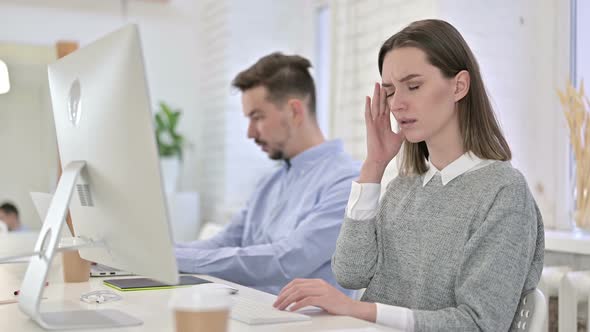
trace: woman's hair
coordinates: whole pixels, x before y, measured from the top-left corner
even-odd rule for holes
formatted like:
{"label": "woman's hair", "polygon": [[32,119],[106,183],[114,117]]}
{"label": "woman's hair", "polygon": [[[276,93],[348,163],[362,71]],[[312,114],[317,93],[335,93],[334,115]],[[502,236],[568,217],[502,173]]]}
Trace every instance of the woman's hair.
{"label": "woman's hair", "polygon": [[[428,19],[414,22],[385,41],[379,52],[378,61],[379,71],[382,76],[383,63],[386,54],[395,49],[405,47],[415,47],[425,52],[428,62],[439,69],[445,78],[454,78],[462,69],[470,73],[470,85],[468,93],[458,102],[459,124],[464,149],[471,152],[480,158],[505,161],[511,160],[511,151],[503,135],[486,92],[481,76],[478,64],[468,45],[457,30],[450,24],[441,20]],[[412,143],[407,141],[404,144],[400,175],[424,174],[428,169],[426,163],[429,153],[425,142]]]}

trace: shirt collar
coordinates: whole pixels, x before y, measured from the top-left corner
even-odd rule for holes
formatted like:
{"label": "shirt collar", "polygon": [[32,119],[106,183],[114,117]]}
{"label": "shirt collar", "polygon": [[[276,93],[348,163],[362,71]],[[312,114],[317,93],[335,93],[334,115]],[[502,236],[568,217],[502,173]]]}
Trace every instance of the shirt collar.
{"label": "shirt collar", "polygon": [[[326,155],[331,155],[335,153],[344,151],[343,144],[341,140],[331,140],[310,148],[298,154],[290,160],[290,166],[289,170],[293,170],[302,169],[311,164],[322,158]],[[284,167],[287,167],[286,162]]]}
{"label": "shirt collar", "polygon": [[436,173],[440,173],[443,186],[451,181],[455,178],[465,173],[479,164],[483,161],[471,152],[466,152],[461,156],[457,159],[448,165],[442,170],[439,170],[430,162],[430,157],[427,163],[428,167],[428,171],[424,174],[423,183],[423,187],[433,178]]}

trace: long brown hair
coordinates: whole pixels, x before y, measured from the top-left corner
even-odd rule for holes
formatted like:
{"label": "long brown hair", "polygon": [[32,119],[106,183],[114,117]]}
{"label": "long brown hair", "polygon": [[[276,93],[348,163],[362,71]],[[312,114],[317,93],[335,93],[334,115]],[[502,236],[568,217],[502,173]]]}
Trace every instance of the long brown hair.
{"label": "long brown hair", "polygon": [[[404,47],[415,47],[425,52],[429,63],[438,68],[446,78],[454,78],[462,69],[470,73],[470,85],[468,93],[457,103],[459,114],[459,123],[464,149],[471,152],[480,158],[506,161],[511,159],[511,151],[503,135],[486,92],[481,76],[478,64],[469,47],[459,32],[450,24],[441,20],[428,19],[414,22],[385,41],[380,50],[378,60],[379,71],[381,76],[385,55],[394,49]],[[411,143],[407,141],[404,144],[400,173],[404,175],[423,174],[428,170],[426,162],[429,153],[425,142]]]}

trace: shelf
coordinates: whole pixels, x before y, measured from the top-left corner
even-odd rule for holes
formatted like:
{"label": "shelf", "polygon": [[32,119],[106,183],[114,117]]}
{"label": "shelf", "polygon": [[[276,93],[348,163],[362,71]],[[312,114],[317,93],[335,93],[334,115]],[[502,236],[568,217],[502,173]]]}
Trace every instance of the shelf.
{"label": "shelf", "polygon": [[545,250],[547,251],[562,252],[576,254],[590,255],[590,232],[586,231],[576,231],[554,230],[545,230]]}

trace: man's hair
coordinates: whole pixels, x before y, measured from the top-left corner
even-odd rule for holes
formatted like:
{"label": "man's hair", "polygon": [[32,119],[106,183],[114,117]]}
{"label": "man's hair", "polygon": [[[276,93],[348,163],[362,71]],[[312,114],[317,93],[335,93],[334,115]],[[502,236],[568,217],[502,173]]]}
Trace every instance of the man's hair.
{"label": "man's hair", "polygon": [[285,55],[279,52],[275,52],[261,58],[253,65],[247,69],[239,73],[232,82],[232,86],[244,91],[260,86],[264,86],[268,91],[268,96],[269,100],[277,105],[285,102],[288,97],[295,96],[302,98],[309,96],[309,107],[311,115],[315,115],[316,100],[314,80],[308,70],[311,66],[310,61],[300,56],[294,55]]}
{"label": "man's hair", "polygon": [[18,210],[14,204],[7,202],[6,202],[1,205],[0,206],[0,210],[2,210],[7,214],[15,214],[18,218],[19,213]]}

